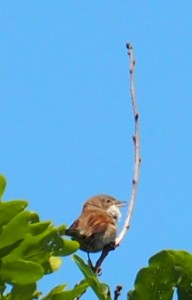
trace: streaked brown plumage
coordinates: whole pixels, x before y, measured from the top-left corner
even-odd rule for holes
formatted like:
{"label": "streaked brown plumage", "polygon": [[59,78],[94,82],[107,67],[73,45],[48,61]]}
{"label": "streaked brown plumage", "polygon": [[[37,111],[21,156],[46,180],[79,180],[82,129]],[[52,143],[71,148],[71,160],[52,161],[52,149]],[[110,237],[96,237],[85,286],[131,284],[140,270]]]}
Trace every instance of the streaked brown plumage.
{"label": "streaked brown plumage", "polygon": [[77,240],[80,244],[80,249],[87,252],[97,252],[102,251],[104,247],[114,241],[116,237],[117,229],[117,222],[121,215],[118,207],[124,206],[125,202],[119,201],[112,197],[108,195],[96,195],[85,202],[81,214],[77,220],[68,228],[65,234],[71,236],[73,240]]}

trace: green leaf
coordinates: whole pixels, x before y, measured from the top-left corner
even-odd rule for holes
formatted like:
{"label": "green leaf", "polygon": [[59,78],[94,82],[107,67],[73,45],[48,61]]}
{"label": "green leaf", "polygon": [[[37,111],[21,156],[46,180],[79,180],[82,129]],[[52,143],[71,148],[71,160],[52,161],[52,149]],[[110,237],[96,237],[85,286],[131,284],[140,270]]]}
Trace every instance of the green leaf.
{"label": "green leaf", "polygon": [[63,224],[61,225],[58,227],[57,226],[57,230],[58,236],[61,236],[65,234],[67,226]]}
{"label": "green leaf", "polygon": [[1,199],[5,189],[6,185],[6,181],[5,177],[1,174],[0,175],[0,199]]}
{"label": "green leaf", "polygon": [[33,236],[40,235],[40,234],[45,232],[47,228],[51,225],[51,222],[49,221],[42,221],[44,222],[39,222],[31,224],[30,223],[29,231]]}
{"label": "green leaf", "polygon": [[37,299],[37,296],[36,298],[34,297],[36,293],[36,284],[34,283],[26,285],[13,285],[13,287],[11,291],[11,300],[28,300]]}
{"label": "green leaf", "polygon": [[60,285],[53,288],[49,293],[49,294],[42,298],[42,300],[50,300],[52,299],[54,295],[58,295],[62,293],[66,286],[66,284],[62,284],[64,285]]}
{"label": "green leaf", "polygon": [[44,273],[48,273],[53,272],[53,270],[49,261],[49,259],[52,255],[53,251],[52,247],[54,247],[54,237],[56,233],[56,231],[53,227],[52,225],[47,227],[44,227],[44,231],[39,234],[35,235],[34,236],[30,234],[30,228],[31,224],[29,224],[28,229],[24,237],[21,241],[19,245],[19,247],[15,247],[10,253],[7,253],[6,258],[5,256],[6,261],[12,261],[20,259],[22,259],[35,262],[40,265],[44,268]]}
{"label": "green leaf", "polygon": [[83,274],[88,283],[95,293],[100,300],[111,300],[110,290],[108,286],[104,283],[101,283],[96,275],[90,267],[86,264],[84,262],[79,256],[75,255],[73,255],[73,259]]}
{"label": "green leaf", "polygon": [[59,236],[56,240],[55,238],[55,244],[54,255],[61,256],[67,256],[73,253],[79,249],[79,243],[75,241],[64,239],[60,237]]}
{"label": "green leaf", "polygon": [[20,244],[21,244],[22,240],[19,240],[17,241],[11,245],[10,246],[6,246],[6,247],[0,249],[0,258],[3,258],[1,257],[6,256],[13,252],[13,250],[18,249]]}
{"label": "green leaf", "polygon": [[140,270],[136,278],[135,283],[135,289],[128,293],[128,300],[141,300],[145,299],[152,300],[172,300],[174,288],[177,288],[178,300],[187,300],[192,299],[192,254],[182,251],[166,250],[168,251],[162,251],[150,258],[149,262],[149,266]]}
{"label": "green leaf", "polygon": [[181,300],[192,299],[192,255],[189,253],[185,251],[176,251],[170,250],[169,253],[172,258],[177,276],[177,280],[176,287],[177,287],[178,299]]}
{"label": "green leaf", "polygon": [[38,215],[32,212],[26,211],[22,211],[13,218],[8,224],[3,227],[1,234],[0,245],[0,249],[1,249],[10,245],[11,245],[17,241],[23,239],[30,227],[30,223],[34,222],[38,217]]}
{"label": "green leaf", "polygon": [[21,259],[17,261],[8,261],[2,260],[2,262],[0,266],[0,270],[1,278],[6,282],[8,282],[13,284],[24,285],[33,283],[40,279],[44,274],[44,271],[42,267],[36,263],[22,260]]}
{"label": "green leaf", "polygon": [[7,224],[9,221],[19,213],[25,209],[25,208],[28,204],[28,202],[21,200],[12,200],[14,201],[4,202],[0,202],[0,226]]}
{"label": "green leaf", "polygon": [[49,263],[51,268],[53,272],[59,269],[62,263],[62,262],[61,258],[55,257],[56,256],[51,256],[49,259]]}
{"label": "green leaf", "polygon": [[141,269],[138,274],[135,281],[135,289],[128,293],[128,300],[141,300],[145,299],[150,300],[171,300],[173,295],[173,289],[176,283],[176,276],[174,266],[170,257],[169,253],[167,251],[163,251],[153,256],[149,261],[149,267]]}
{"label": "green leaf", "polygon": [[84,293],[89,286],[87,282],[84,280],[82,281],[72,289],[71,290],[63,291],[65,289],[66,285],[62,285],[58,286],[51,290],[51,292],[44,298],[41,300],[73,300],[80,295]]}
{"label": "green leaf", "polygon": [[[63,242],[58,246],[58,239],[63,239],[58,236],[58,228],[54,228],[50,222],[39,222],[34,224],[27,224],[26,230],[29,229],[25,233],[23,239],[19,240],[19,246],[17,247],[13,244],[2,249],[0,249],[0,254],[6,255],[6,260],[11,261],[15,260],[22,259],[35,262],[42,266],[44,269],[44,273],[46,274],[54,272],[59,266],[61,263],[61,259],[56,257],[60,254],[63,254],[65,245]],[[69,252],[69,249],[66,250]],[[9,252],[7,251],[12,250]]]}

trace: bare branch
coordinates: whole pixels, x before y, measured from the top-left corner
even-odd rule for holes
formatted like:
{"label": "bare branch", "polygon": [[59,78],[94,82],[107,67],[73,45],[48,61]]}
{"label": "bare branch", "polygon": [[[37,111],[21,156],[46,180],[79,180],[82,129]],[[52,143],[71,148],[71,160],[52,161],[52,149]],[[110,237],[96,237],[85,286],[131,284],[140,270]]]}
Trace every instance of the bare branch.
{"label": "bare branch", "polygon": [[128,52],[130,63],[129,71],[130,73],[130,91],[132,104],[134,120],[135,129],[133,139],[135,155],[134,171],[132,183],[132,190],[128,209],[124,225],[118,237],[117,237],[115,242],[117,247],[119,245],[124,237],[130,226],[131,218],[132,216],[135,203],[139,177],[140,161],[141,163],[140,152],[140,148],[139,127],[139,115],[137,107],[137,103],[136,98],[134,80],[134,71],[135,63],[133,51],[133,48],[130,43],[127,43],[126,46],[128,50]]}
{"label": "bare branch", "polygon": [[134,72],[135,62],[133,52],[133,47],[128,42],[126,45],[128,52],[130,63],[129,71],[130,73],[130,90],[132,106],[133,110],[134,122],[135,129],[134,127],[134,134],[133,139],[135,156],[134,159],[135,160],[134,165],[134,171],[132,183],[132,190],[130,200],[126,217],[123,227],[120,233],[116,239],[114,245],[107,245],[103,250],[101,255],[97,261],[94,270],[97,275],[101,270],[101,266],[104,260],[107,256],[111,250],[113,250],[117,247],[119,246],[130,226],[130,223],[136,199],[137,185],[138,187],[139,172],[141,159],[140,156],[140,150],[139,127],[139,114],[137,108],[134,80]]}
{"label": "bare branch", "polygon": [[117,285],[115,290],[114,293],[114,300],[118,300],[119,296],[121,295],[122,287],[122,286]]}

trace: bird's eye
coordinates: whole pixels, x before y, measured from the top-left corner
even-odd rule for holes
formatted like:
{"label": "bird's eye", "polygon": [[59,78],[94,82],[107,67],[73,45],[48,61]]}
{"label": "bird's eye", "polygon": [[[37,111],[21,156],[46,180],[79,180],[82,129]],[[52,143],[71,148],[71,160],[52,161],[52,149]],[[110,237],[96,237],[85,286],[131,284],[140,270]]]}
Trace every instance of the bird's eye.
{"label": "bird's eye", "polygon": [[108,203],[111,203],[111,199],[106,199],[107,204]]}

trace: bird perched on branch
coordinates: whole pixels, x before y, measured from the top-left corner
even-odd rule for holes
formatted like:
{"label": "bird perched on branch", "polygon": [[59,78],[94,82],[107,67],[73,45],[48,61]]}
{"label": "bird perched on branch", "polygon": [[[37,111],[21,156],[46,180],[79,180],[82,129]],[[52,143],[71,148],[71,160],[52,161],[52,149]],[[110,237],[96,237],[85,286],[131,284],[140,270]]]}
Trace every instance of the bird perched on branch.
{"label": "bird perched on branch", "polygon": [[126,205],[125,202],[120,201],[108,195],[96,195],[87,200],[84,205],[80,216],[74,222],[66,231],[66,235],[71,236],[73,240],[78,241],[80,245],[80,249],[87,252],[98,252],[103,250],[105,246],[109,245],[110,243],[114,243],[116,237],[117,231],[117,222],[121,216],[119,208]]}

